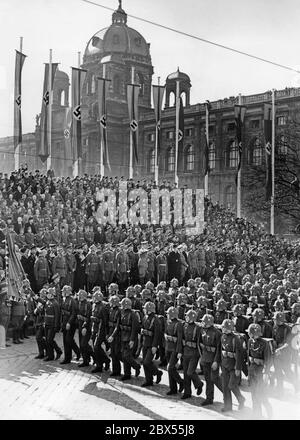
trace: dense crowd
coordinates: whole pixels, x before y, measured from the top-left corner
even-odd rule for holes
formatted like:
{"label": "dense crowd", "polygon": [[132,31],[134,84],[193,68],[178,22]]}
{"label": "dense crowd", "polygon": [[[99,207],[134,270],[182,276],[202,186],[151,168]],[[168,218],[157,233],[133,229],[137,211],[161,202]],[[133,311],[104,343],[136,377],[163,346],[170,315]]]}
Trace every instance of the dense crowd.
{"label": "dense crowd", "polygon": [[[112,366],[112,376],[121,376],[121,361],[125,370],[121,380],[129,380],[133,368],[137,377],[143,364],[145,375],[144,387],[153,385],[153,376],[160,383],[162,372],[153,359],[160,361],[159,367],[167,367],[170,389],[168,395],[183,392],[182,399],[192,397],[192,382],[199,396],[202,392],[203,383],[196,371],[199,361],[206,384],[205,406],[213,403],[215,385],[224,393],[224,412],[232,409],[232,392],[236,396],[241,410],[245,402],[239,387],[242,373],[248,377],[255,413],[261,417],[263,404],[270,418],[272,411],[263,387],[266,382],[281,392],[284,379],[290,381],[298,392],[300,301],[300,246],[269,235],[259,225],[244,219],[238,219],[228,210],[205,199],[205,227],[201,234],[190,236],[183,227],[138,225],[134,226],[99,224],[96,214],[99,190],[109,187],[117,192],[122,179],[85,176],[74,179],[31,173],[24,167],[9,177],[0,175],[0,204],[1,218],[0,231],[1,321],[5,328],[11,323],[14,343],[22,343],[30,324],[34,325],[39,354],[37,358],[49,361],[61,358],[62,351],[55,341],[55,334],[62,329],[64,345],[64,363],[71,362],[73,349],[78,360],[82,357],[81,367],[86,367],[94,360],[94,374]],[[5,245],[6,233],[13,237],[26,277],[21,301],[15,301],[7,296]],[[140,187],[150,192],[157,185],[153,182],[127,180],[127,190]],[[159,188],[175,189],[171,182],[163,181]],[[78,343],[74,338],[78,329]]]}

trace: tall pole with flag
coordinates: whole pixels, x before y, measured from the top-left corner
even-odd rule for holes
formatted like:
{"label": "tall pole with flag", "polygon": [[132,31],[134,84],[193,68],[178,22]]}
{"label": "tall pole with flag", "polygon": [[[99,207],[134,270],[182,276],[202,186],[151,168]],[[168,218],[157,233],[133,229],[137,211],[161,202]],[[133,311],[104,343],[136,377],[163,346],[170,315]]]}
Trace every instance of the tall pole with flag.
{"label": "tall pole with flag", "polygon": [[153,85],[153,96],[154,108],[156,120],[156,127],[155,150],[155,181],[158,186],[159,172],[159,160],[161,145],[161,121],[162,105],[165,89],[165,87],[160,85],[160,78],[158,78],[158,86]]}
{"label": "tall pole with flag", "polygon": [[110,163],[109,159],[107,137],[107,110],[106,99],[108,90],[108,87],[110,80],[106,78],[106,66],[107,65],[103,64],[103,78],[98,78],[98,102],[99,110],[100,132],[100,175],[104,177],[105,171],[105,165],[111,171]]}
{"label": "tall pole with flag", "polygon": [[22,143],[22,126],[21,109],[22,95],[21,91],[22,79],[22,70],[23,66],[26,56],[22,53],[23,47],[23,37],[20,37],[20,50],[16,51],[15,72],[14,98],[14,160],[15,164],[14,169],[18,170],[20,166],[20,150]]}
{"label": "tall pole with flag", "polygon": [[205,138],[206,142],[205,143],[205,153],[204,157],[205,161],[205,165],[204,184],[204,191],[205,197],[207,197],[209,193],[209,117],[210,105],[209,101],[206,101],[205,106],[206,111]]}
{"label": "tall pole with flag", "polygon": [[240,218],[241,216],[241,179],[242,157],[243,150],[242,139],[242,130],[246,111],[246,107],[242,105],[242,97],[243,96],[239,95],[238,105],[235,106],[235,113],[236,135],[236,139],[238,150],[238,156],[237,179],[237,217]]}
{"label": "tall pole with flag", "polygon": [[174,166],[175,172],[174,181],[178,188],[179,179],[178,176],[178,161],[179,141],[179,129],[180,109],[180,81],[178,78],[176,81],[176,120],[175,141],[175,168]]}
{"label": "tall pole with flag", "polygon": [[275,235],[275,89],[272,89],[272,151],[271,164],[272,172],[271,170],[272,180],[271,202],[270,228],[270,231],[271,235]]}
{"label": "tall pole with flag", "polygon": [[49,95],[48,116],[48,125],[49,129],[48,134],[48,148],[47,167],[47,171],[51,169],[52,165],[52,89],[53,91],[51,79],[52,81],[52,49],[50,49],[49,60],[49,70],[48,85]]}
{"label": "tall pole with flag", "polygon": [[73,177],[79,176],[81,172],[82,150],[82,144],[81,121],[81,95],[83,84],[85,80],[87,71],[83,69],[77,68],[72,67],[72,128],[72,139],[73,161]]}
{"label": "tall pole with flag", "polygon": [[135,69],[136,68],[132,67],[132,84],[128,84],[127,89],[128,109],[129,113],[130,131],[130,145],[129,168],[129,178],[132,179],[133,177],[133,166],[134,162],[138,165],[138,101],[140,85],[135,84]]}
{"label": "tall pole with flag", "polygon": [[272,89],[272,104],[264,104],[264,126],[265,146],[266,168],[266,183],[265,187],[266,191],[266,201],[270,201],[271,205],[270,214],[270,232],[273,236],[274,232],[274,195],[275,197],[274,188],[274,179],[275,175],[274,171],[275,161],[275,93]]}

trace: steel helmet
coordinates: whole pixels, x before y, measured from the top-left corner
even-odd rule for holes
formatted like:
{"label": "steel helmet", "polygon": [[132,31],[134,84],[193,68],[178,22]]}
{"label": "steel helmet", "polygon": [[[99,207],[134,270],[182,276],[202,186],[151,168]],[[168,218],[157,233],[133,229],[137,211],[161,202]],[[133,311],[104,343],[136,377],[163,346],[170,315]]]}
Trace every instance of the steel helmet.
{"label": "steel helmet", "polygon": [[146,288],[142,290],[141,295],[142,299],[145,300],[152,299],[152,294],[150,290]]}
{"label": "steel helmet", "polygon": [[231,333],[234,331],[234,322],[230,319],[227,319],[223,320],[221,327],[222,328],[222,332],[226,332]]}
{"label": "steel helmet", "polygon": [[82,289],[80,289],[78,293],[78,297],[79,301],[83,301],[87,299],[88,296],[86,291]]}
{"label": "steel helmet", "polygon": [[286,318],[285,320],[285,315],[284,313],[280,311],[276,311],[274,314],[274,322],[280,323],[280,324],[285,322]]}
{"label": "steel helmet", "polygon": [[174,278],[170,281],[170,287],[178,287],[179,284],[178,279]]}
{"label": "steel helmet", "polygon": [[220,282],[215,286],[215,289],[220,291],[223,292],[225,291],[225,287],[224,283]]}
{"label": "steel helmet", "polygon": [[233,289],[234,291],[234,292],[238,293],[242,293],[243,288],[242,287],[240,284],[236,284],[238,285],[235,285]]}
{"label": "steel helmet", "polygon": [[201,296],[205,296],[206,295],[206,291],[205,289],[200,287],[200,289],[199,287],[196,291],[196,295],[197,297]]}
{"label": "steel helmet", "polygon": [[157,300],[159,301],[163,301],[165,298],[166,294],[164,290],[159,290],[156,295]]}
{"label": "steel helmet", "polygon": [[45,298],[47,294],[47,289],[43,288],[42,288],[39,293],[39,294],[41,298]]}
{"label": "steel helmet", "polygon": [[154,289],[154,284],[150,281],[149,281],[145,284],[145,288],[151,291],[155,290]]}
{"label": "steel helmet", "polygon": [[197,315],[196,311],[195,311],[191,309],[189,310],[185,313],[185,317],[189,320],[187,321],[194,322],[196,319]]}
{"label": "steel helmet", "polygon": [[277,293],[280,294],[284,294],[285,292],[285,287],[281,285],[279,285],[276,290],[277,290]]}
{"label": "steel helmet", "polygon": [[148,303],[147,301],[143,307],[144,311],[144,312],[147,316],[148,315],[152,313],[155,313],[155,304],[152,302],[148,301]]}
{"label": "steel helmet", "polygon": [[233,313],[237,316],[239,316],[243,314],[244,312],[244,306],[241,304],[236,304],[232,309]]}
{"label": "steel helmet", "polygon": [[265,316],[264,310],[260,308],[256,308],[252,313],[252,317],[253,317],[255,322],[259,322],[263,320]]}
{"label": "steel helmet", "polygon": [[114,295],[109,298],[109,303],[112,308],[117,307],[121,306],[120,305],[120,298],[116,295]]}
{"label": "steel helmet", "polygon": [[113,294],[111,293],[116,292],[116,294],[119,290],[119,288],[118,284],[114,283],[111,283],[108,288],[108,290],[109,294]]}
{"label": "steel helmet", "polygon": [[95,292],[94,291],[92,298],[92,299],[94,303],[98,303],[102,301],[103,301],[103,296],[100,290],[99,290]]}
{"label": "steel helmet", "polygon": [[258,302],[258,298],[255,296],[250,296],[248,300],[249,304],[251,301],[253,304],[257,304]]}
{"label": "steel helmet", "polygon": [[165,290],[167,285],[168,284],[164,281],[162,281],[157,285],[157,289]]}
{"label": "steel helmet", "polygon": [[55,292],[55,288],[49,288],[47,291],[47,298],[53,299],[55,295],[56,291]]}
{"label": "steel helmet", "polygon": [[129,286],[126,290],[126,296],[127,298],[131,298],[135,297],[135,290],[133,286]]}
{"label": "steel helmet", "polygon": [[138,294],[142,291],[142,286],[138,284],[137,283],[134,287],[135,293]]}
{"label": "steel helmet", "polygon": [[184,286],[180,286],[178,290],[179,294],[186,294],[187,292],[187,288]]}
{"label": "steel helmet", "polygon": [[96,286],[92,289],[92,293],[94,293],[98,291],[102,292],[101,291],[101,287],[100,286]]}
{"label": "steel helmet", "polygon": [[291,307],[291,310],[293,314],[300,313],[300,303],[296,302],[298,303],[294,303]]}
{"label": "steel helmet", "polygon": [[189,279],[187,282],[188,287],[195,287],[196,283],[194,279]]}
{"label": "steel helmet", "polygon": [[[210,290],[209,289],[208,283],[207,283],[203,281],[202,281],[200,285],[199,286],[199,287],[204,289],[206,291]],[[197,278],[196,279],[197,281]]]}
{"label": "steel helmet", "polygon": [[71,286],[67,285],[65,285],[62,289],[62,295],[70,296],[72,294],[72,290]]}
{"label": "steel helmet", "polygon": [[128,298],[123,298],[121,302],[121,308],[124,310],[133,308],[132,307],[132,303],[130,299]]}
{"label": "steel helmet", "polygon": [[248,333],[250,338],[253,338],[262,336],[262,330],[260,325],[256,323],[252,323],[254,324],[250,324],[250,326],[248,328]]}
{"label": "steel helmet", "polygon": [[276,311],[283,311],[284,309],[284,305],[283,301],[282,301],[279,299],[277,299],[274,303],[274,307]]}
{"label": "steel helmet", "polygon": [[232,298],[231,296],[232,303],[241,303],[242,301],[242,297],[239,293],[235,292],[237,293],[233,293]]}
{"label": "steel helmet", "polygon": [[244,290],[246,291],[250,291],[252,286],[252,283],[249,281],[247,281],[244,285]]}
{"label": "steel helmet", "polygon": [[216,304],[216,310],[219,311],[225,311],[227,308],[227,304],[225,300],[223,299],[219,299],[217,303]]}
{"label": "steel helmet", "polygon": [[166,313],[167,313],[167,315],[170,320],[174,319],[178,319],[178,309],[174,307],[169,307]]}
{"label": "steel helmet", "polygon": [[177,303],[178,305],[182,305],[187,304],[188,298],[187,300],[187,296],[183,293],[179,293],[177,297]]}
{"label": "steel helmet", "polygon": [[292,304],[297,303],[298,301],[298,293],[294,291],[290,292],[288,296],[289,298],[289,303]]}
{"label": "steel helmet", "polygon": [[199,296],[196,301],[196,302],[199,308],[200,307],[206,307],[207,303],[207,300],[205,296]]}
{"label": "steel helmet", "polygon": [[213,316],[209,314],[205,314],[202,319],[202,324],[204,328],[207,328],[211,327],[214,323],[214,318]]}

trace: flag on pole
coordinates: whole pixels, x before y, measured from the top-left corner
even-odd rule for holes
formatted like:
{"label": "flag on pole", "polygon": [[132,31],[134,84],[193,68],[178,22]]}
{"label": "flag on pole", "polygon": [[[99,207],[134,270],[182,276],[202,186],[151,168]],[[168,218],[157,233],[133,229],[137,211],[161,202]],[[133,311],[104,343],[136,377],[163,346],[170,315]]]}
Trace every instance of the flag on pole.
{"label": "flag on pole", "polygon": [[155,115],[156,119],[157,135],[157,157],[159,157],[161,145],[161,127],[162,105],[165,91],[165,87],[163,86],[155,86],[154,84],[153,89],[153,98]]}
{"label": "flag on pole", "polygon": [[205,105],[206,111],[206,119],[205,138],[205,142],[204,161],[204,175],[206,176],[208,175],[210,170],[209,165],[209,117],[210,113],[211,105],[209,101],[206,101]]}
{"label": "flag on pole", "polygon": [[265,186],[266,192],[266,201],[270,200],[272,195],[272,104],[264,104],[264,125],[265,147],[266,169],[266,182]]}
{"label": "flag on pole", "polygon": [[178,148],[179,152],[183,153],[184,135],[184,110],[182,98],[180,96],[179,115],[179,122],[178,141]]}
{"label": "flag on pole", "polygon": [[49,133],[49,114],[50,94],[53,90],[54,80],[55,75],[58,65],[57,63],[52,63],[52,65],[51,92],[48,87],[49,81],[49,67],[50,69],[49,63],[46,63],[45,66],[44,80],[43,91],[42,108],[41,115],[41,138],[40,143],[39,156],[42,162],[46,161],[49,155],[50,148],[49,141],[50,140]]}
{"label": "flag on pole", "polygon": [[138,101],[140,85],[128,84],[127,87],[128,106],[130,125],[133,147],[133,157],[137,165],[138,163],[138,124],[139,126],[138,119]]}
{"label": "flag on pole", "polygon": [[109,156],[107,137],[107,106],[106,99],[110,80],[103,78],[98,78],[98,102],[100,126],[100,133],[101,151],[103,155],[101,158],[101,164],[103,164],[103,167],[107,167],[111,171]]}
{"label": "flag on pole", "polygon": [[78,160],[82,158],[82,145],[81,122],[81,95],[83,84],[85,80],[87,71],[82,69],[72,67],[72,139],[72,145],[73,157],[74,163],[78,165]]}
{"label": "flag on pole", "polygon": [[8,284],[8,298],[11,299],[18,300],[21,298],[23,290],[22,289],[23,281],[26,277],[25,273],[19,258],[16,253],[14,241],[12,237],[8,231],[6,238],[6,248],[8,260],[7,280]]}
{"label": "flag on pole", "polygon": [[72,117],[71,108],[69,107],[65,109],[64,128],[64,135],[65,145],[66,159],[72,161],[72,155],[71,136]]}
{"label": "flag on pole", "polygon": [[243,150],[242,143],[242,129],[244,121],[246,111],[246,107],[244,106],[239,105],[235,105],[234,109],[235,115],[236,134],[236,138],[238,149],[238,160],[237,173],[239,173],[241,169],[242,159],[242,154]]}
{"label": "flag on pole", "polygon": [[15,74],[14,97],[14,151],[20,148],[22,141],[22,125],[21,112],[22,92],[21,88],[22,76],[22,70],[26,55],[16,50],[15,69]]}

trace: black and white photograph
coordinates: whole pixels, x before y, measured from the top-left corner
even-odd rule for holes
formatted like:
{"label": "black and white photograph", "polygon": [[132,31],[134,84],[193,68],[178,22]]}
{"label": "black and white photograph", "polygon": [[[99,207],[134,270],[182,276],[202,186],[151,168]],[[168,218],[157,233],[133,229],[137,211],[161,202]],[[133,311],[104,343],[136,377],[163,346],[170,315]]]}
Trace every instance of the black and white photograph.
{"label": "black and white photograph", "polygon": [[104,438],[146,438],[155,436],[199,438],[201,421],[257,421],[300,420],[300,4],[298,0],[36,0],[0,0],[0,396],[0,421],[99,421]]}

